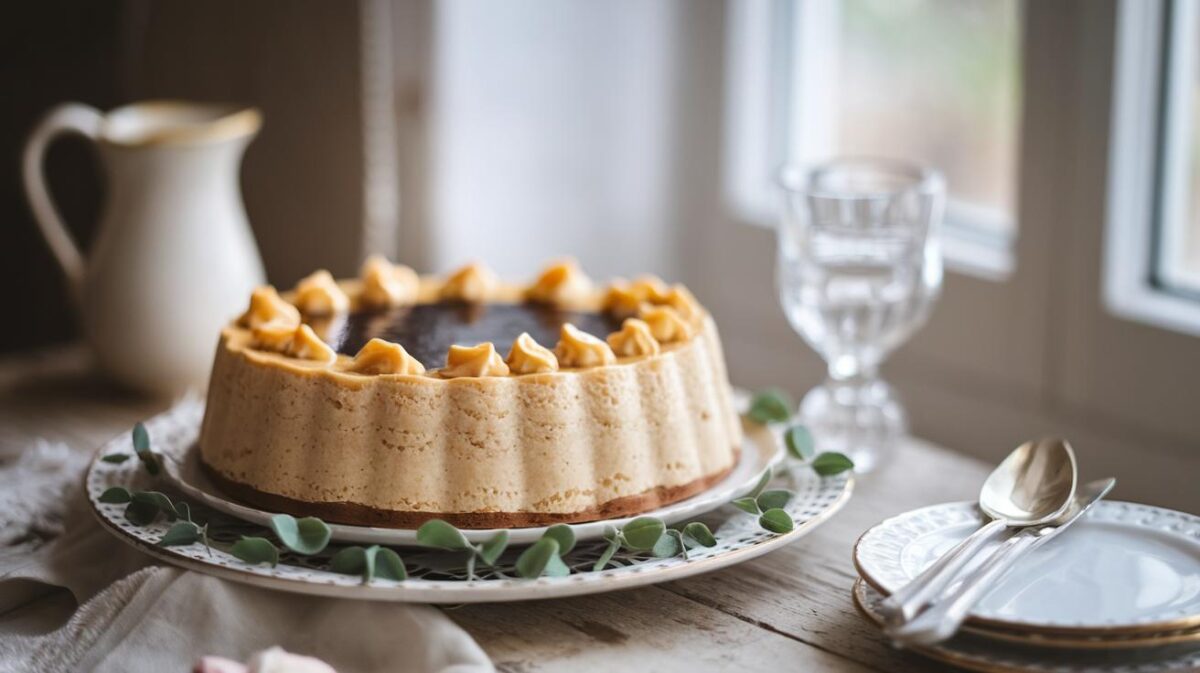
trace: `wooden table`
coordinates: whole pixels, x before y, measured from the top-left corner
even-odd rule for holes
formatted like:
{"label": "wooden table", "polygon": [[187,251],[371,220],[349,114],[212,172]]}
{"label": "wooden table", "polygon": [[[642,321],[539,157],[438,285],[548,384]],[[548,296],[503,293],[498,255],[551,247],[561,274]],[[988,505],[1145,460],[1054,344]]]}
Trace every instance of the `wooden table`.
{"label": "wooden table", "polygon": [[[852,499],[837,516],[797,543],[740,566],[668,584],[587,597],[519,603],[464,606],[446,609],[446,614],[472,634],[493,659],[499,670],[512,672],[614,670],[651,671],[909,671],[949,670],[944,666],[892,648],[855,611],[849,593],[856,576],[851,561],[852,544],[863,531],[881,519],[922,505],[973,498],[989,468],[978,461],[918,440],[907,441],[878,472],[859,479]],[[75,348],[0,362],[0,459],[11,457],[38,437],[62,441],[80,451],[89,451],[167,405],[119,392],[87,373],[86,357]],[[62,620],[75,605],[54,591],[8,615],[0,615],[0,631]]]}

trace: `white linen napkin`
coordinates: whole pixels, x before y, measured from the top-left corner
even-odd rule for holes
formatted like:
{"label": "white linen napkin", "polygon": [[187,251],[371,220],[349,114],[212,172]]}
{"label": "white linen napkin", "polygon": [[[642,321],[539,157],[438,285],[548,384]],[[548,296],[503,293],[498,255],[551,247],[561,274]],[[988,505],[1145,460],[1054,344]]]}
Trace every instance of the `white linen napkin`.
{"label": "white linen napkin", "polygon": [[104,531],[89,513],[81,483],[88,457],[58,445],[41,443],[24,453],[13,465],[0,469],[0,616],[21,605],[48,586],[67,588],[81,606],[63,627],[48,633],[31,635],[0,632],[0,672],[89,671],[123,673],[188,671],[202,655],[218,655],[241,661],[272,645],[324,660],[341,673],[376,671],[479,673],[495,671],[485,654],[469,635],[438,610],[428,606],[310,597],[241,585],[194,572],[160,565]]}

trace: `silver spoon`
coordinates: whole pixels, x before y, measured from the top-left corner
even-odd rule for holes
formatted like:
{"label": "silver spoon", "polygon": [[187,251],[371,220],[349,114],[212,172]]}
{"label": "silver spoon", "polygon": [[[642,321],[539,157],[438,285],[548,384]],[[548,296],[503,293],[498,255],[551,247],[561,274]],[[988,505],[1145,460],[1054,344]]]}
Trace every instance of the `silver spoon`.
{"label": "silver spoon", "polygon": [[879,607],[892,626],[911,620],[932,600],[940,595],[962,568],[985,543],[1010,527],[1024,527],[1044,524],[1060,517],[1067,511],[1074,499],[1077,479],[1077,467],[1073,450],[1066,441],[1058,438],[1047,438],[1024,443],[1016,449],[989,475],[980,492],[979,507],[991,520],[940,558],[907,585],[888,597]]}

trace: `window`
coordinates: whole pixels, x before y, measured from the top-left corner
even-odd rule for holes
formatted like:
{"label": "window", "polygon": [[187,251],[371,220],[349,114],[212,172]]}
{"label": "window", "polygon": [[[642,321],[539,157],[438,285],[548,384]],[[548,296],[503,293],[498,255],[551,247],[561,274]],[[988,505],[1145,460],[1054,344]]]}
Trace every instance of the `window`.
{"label": "window", "polygon": [[1161,160],[1161,189],[1158,219],[1158,243],[1155,253],[1155,281],[1165,289],[1194,294],[1200,293],[1200,135],[1196,132],[1200,123],[1200,34],[1200,4],[1193,0],[1177,1],[1171,4],[1166,31],[1162,131],[1160,135]]}
{"label": "window", "polygon": [[1110,310],[1121,316],[1172,329],[1200,335],[1200,41],[1200,0],[1175,0],[1168,2],[1126,2],[1119,9],[1110,165],[1108,230],[1106,247],[1105,292]]}
{"label": "window", "polygon": [[837,155],[876,155],[914,160],[944,171],[950,188],[945,251],[949,264],[988,276],[1008,274],[1012,266],[1010,249],[1015,230],[1019,119],[1021,106],[1020,5],[1017,0],[974,2],[951,0],[812,0],[802,1],[734,3],[731,25],[734,52],[729,83],[735,87],[729,146],[731,173],[728,183],[731,200],[744,217],[769,222],[774,216],[770,173],[784,162],[804,164]]}

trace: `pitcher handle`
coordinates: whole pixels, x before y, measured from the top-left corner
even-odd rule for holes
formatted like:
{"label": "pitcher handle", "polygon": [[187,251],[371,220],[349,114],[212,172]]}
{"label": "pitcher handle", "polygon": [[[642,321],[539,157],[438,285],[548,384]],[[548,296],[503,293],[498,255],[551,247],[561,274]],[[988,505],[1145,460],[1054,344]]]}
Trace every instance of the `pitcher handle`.
{"label": "pitcher handle", "polygon": [[49,110],[30,135],[24,147],[22,161],[23,184],[35,219],[41,232],[67,278],[72,295],[77,302],[81,300],[84,271],[84,261],[79,249],[66,227],[47,190],[42,168],[45,153],[50,143],[58,136],[65,133],[76,133],[95,141],[99,134],[103,120],[102,114],[94,108],[80,103],[66,103]]}

